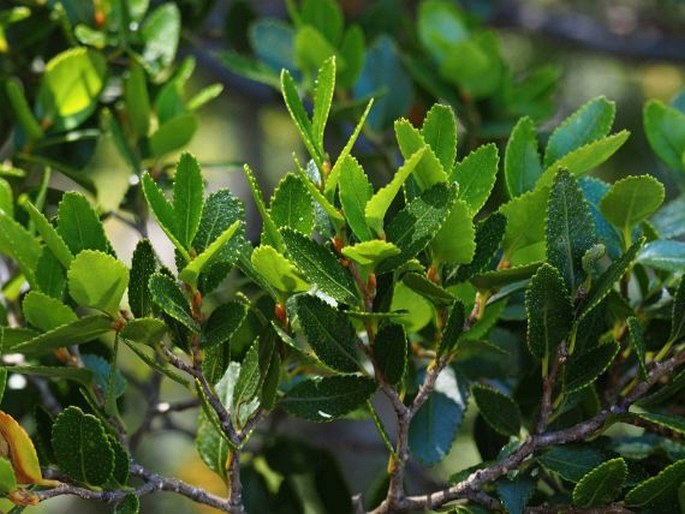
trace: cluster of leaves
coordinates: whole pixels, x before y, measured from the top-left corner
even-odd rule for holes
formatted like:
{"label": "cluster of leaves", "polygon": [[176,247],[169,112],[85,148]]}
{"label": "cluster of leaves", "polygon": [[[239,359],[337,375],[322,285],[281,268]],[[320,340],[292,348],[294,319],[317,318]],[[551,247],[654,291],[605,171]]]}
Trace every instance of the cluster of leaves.
{"label": "cluster of leaves", "polygon": [[[611,184],[584,175],[614,155],[629,135],[626,131],[611,133],[616,105],[600,96],[579,109],[553,131],[541,153],[535,121],[522,117],[508,139],[501,168],[497,145],[487,144],[457,156],[457,122],[451,107],[436,103],[417,127],[402,118],[393,123],[400,163],[386,185],[374,190],[362,165],[350,153],[373,105],[367,107],[346,145],[334,160],[325,150],[324,135],[335,91],[337,59],[330,56],[316,72],[310,115],[288,70],[279,76],[283,98],[312,160],[284,176],[267,205],[250,167],[244,171],[264,227],[257,247],[246,240],[243,203],[227,189],[206,196],[199,164],[187,153],[177,162],[171,200],[148,172],[139,183],[150,211],[175,249],[177,272],[161,265],[153,247],[143,238],[137,245],[130,268],[118,259],[87,197],[65,192],[52,220],[24,196],[15,204],[11,188],[4,188],[0,218],[0,250],[17,264],[8,308],[20,324],[2,326],[2,351],[15,365],[3,367],[3,384],[8,372],[57,381],[69,394],[58,394],[67,408],[36,412],[35,446],[13,418],[3,414],[2,492],[19,506],[35,503],[56,484],[43,478],[41,467],[84,490],[118,493],[118,512],[138,512],[138,491],[129,495],[130,434],[120,415],[125,382],[116,365],[122,344],[157,373],[194,391],[201,407],[197,430],[197,449],[204,462],[225,480],[230,491],[226,511],[242,512],[241,478],[248,512],[299,512],[312,502],[328,512],[351,511],[351,497],[330,454],[262,431],[260,421],[275,409],[320,424],[342,419],[372,419],[389,451],[390,465],[377,492],[366,496],[366,507],[383,513],[437,507],[453,499],[468,498],[488,508],[520,513],[528,505],[605,507],[616,502],[640,512],[673,511],[682,500],[685,463],[679,437],[685,429],[673,407],[683,385],[681,345],[685,336],[685,285],[681,255],[673,257],[673,232],[661,231],[652,220],[665,218],[664,187],[649,175],[630,176]],[[405,496],[401,480],[409,457],[431,467],[448,456],[471,403],[477,410],[473,435],[487,480],[472,469],[452,475],[442,502]],[[661,157],[675,150],[653,134],[669,126],[650,103],[646,111],[652,142]],[[619,421],[648,428],[643,436],[603,436],[604,429]],[[510,200],[495,208],[484,209],[500,173]],[[387,428],[376,410],[381,396],[389,399],[397,419]],[[249,281],[227,301],[226,278],[232,270]],[[254,433],[264,433],[264,445],[247,444]],[[252,456],[238,471],[241,453]]]}
{"label": "cluster of leaves", "polygon": [[[151,8],[148,0],[97,2],[37,2],[27,6],[25,2],[9,2],[0,13],[0,61],[0,140],[13,150],[9,156],[15,158],[16,167],[3,165],[1,172],[5,176],[21,178],[28,167],[49,167],[65,175],[97,196],[100,208],[114,212],[125,199],[131,178],[147,167],[162,167],[165,158],[187,145],[197,130],[196,110],[221,92],[222,87],[216,83],[190,97],[184,91],[195,66],[195,60],[189,57],[176,67],[174,63],[181,34],[181,15],[175,3],[167,3]],[[136,198],[127,198],[124,207],[132,210]]]}
{"label": "cluster of leaves", "polygon": [[[554,110],[552,96],[560,74],[554,67],[546,66],[533,70],[522,79],[517,77],[502,57],[498,35],[484,27],[477,17],[462,11],[448,0],[424,0],[419,2],[415,15],[400,1],[371,2],[363,7],[348,9],[351,21],[347,24],[339,2],[332,0],[304,0],[298,5],[293,1],[286,2],[290,23],[266,17],[260,18],[247,1],[234,2],[227,21],[233,45],[242,51],[222,51],[219,58],[232,70],[255,81],[278,87],[280,69],[288,69],[304,89],[313,89],[316,72],[326,59],[336,56],[338,99],[334,109],[343,121],[370,97],[376,97],[376,106],[368,118],[368,128],[377,135],[391,127],[395,119],[439,99],[449,102],[469,129],[469,137],[476,140],[506,137],[515,121],[525,114],[539,121],[549,116]],[[243,32],[234,30],[249,23],[249,30]]]}

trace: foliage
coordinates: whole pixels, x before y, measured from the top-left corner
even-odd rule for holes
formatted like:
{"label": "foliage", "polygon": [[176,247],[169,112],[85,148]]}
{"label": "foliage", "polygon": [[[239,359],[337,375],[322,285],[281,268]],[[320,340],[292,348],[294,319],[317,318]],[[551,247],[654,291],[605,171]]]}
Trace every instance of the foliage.
{"label": "foliage", "polygon": [[[681,438],[685,428],[677,410],[685,363],[685,252],[661,183],[649,175],[630,176],[611,184],[586,175],[608,160],[628,138],[627,131],[612,132],[615,104],[602,96],[590,101],[553,129],[542,149],[537,123],[551,110],[547,93],[556,74],[543,68],[518,84],[502,59],[495,34],[472,23],[448,1],[428,0],[419,3],[414,45],[404,46],[385,35],[368,41],[359,25],[345,23],[339,5],[331,0],[288,2],[291,24],[259,19],[250,29],[254,57],[224,55],[229,65],[278,88],[310,159],[304,166],[296,159],[268,202],[249,166],[244,172],[264,229],[258,242],[247,240],[245,207],[229,189],[207,193],[201,164],[190,153],[181,153],[168,184],[164,158],[187,143],[195,127],[193,110],[218,92],[212,88],[187,101],[181,92],[194,66],[187,60],[172,71],[180,29],[179,11],[173,2],[154,7],[131,1],[94,3],[93,14],[72,3],[13,10],[2,32],[8,44],[49,17],[65,34],[35,88],[23,90],[20,77],[3,77],[14,118],[12,170],[17,182],[1,181],[0,248],[8,267],[1,335],[3,393],[8,374],[26,374],[40,395],[41,408],[0,414],[0,492],[21,509],[65,493],[115,504],[115,512],[139,512],[139,496],[165,489],[226,512],[404,512],[448,508],[458,499],[466,509],[521,512],[529,505],[556,510],[628,508],[641,513],[681,509],[685,468]],[[226,499],[140,466],[136,447],[152,426],[132,427],[126,418],[126,389],[137,385],[120,372],[124,350],[144,361],[154,392],[146,416],[164,416],[184,404],[159,403],[160,385],[171,381],[185,388],[199,411],[195,441],[200,458],[226,484]],[[368,422],[388,452],[388,463],[375,490],[353,497],[332,454],[303,441],[286,439],[266,418],[284,414],[311,422]],[[175,270],[161,265],[160,250],[142,235],[129,265],[118,257],[102,222],[121,203],[140,227],[152,216],[175,251]],[[449,485],[411,497],[404,488],[411,459],[430,467],[446,460],[459,434],[475,443],[482,462],[450,476]],[[103,201],[103,188],[69,147],[111,138],[124,160],[126,183],[117,202]],[[674,107],[650,101],[645,109],[645,126],[653,151],[677,173],[683,172],[682,114]],[[379,157],[390,173],[384,185],[376,188],[378,167],[354,156],[356,140],[390,136],[398,143]],[[52,167],[83,185],[90,194],[54,191],[45,177],[33,191],[19,177]],[[405,84],[444,99],[411,121],[406,118]],[[332,155],[327,139],[330,116],[356,116],[340,153]],[[512,130],[506,145],[479,142],[503,123]],[[474,109],[483,109],[487,123],[458,125]],[[645,428],[645,434],[619,436],[618,423]],[[110,80],[122,84],[114,98],[102,97]],[[16,420],[30,417],[31,438]],[[500,202],[495,192],[498,179],[507,197]],[[79,83],[67,83],[77,69]]]}

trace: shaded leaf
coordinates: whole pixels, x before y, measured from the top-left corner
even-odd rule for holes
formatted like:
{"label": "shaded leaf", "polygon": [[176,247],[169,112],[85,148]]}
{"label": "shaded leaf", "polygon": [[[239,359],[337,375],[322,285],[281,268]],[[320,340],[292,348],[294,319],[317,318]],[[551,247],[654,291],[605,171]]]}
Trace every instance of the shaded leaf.
{"label": "shaded leaf", "polygon": [[654,507],[665,504],[673,503],[677,503],[677,495],[679,486],[685,481],[685,459],[681,459],[665,468],[655,476],[642,482],[629,491],[625,497],[625,504],[629,507],[639,508],[642,507]]}
{"label": "shaded leaf", "polygon": [[152,299],[148,287],[149,279],[156,270],[157,266],[157,260],[151,244],[149,240],[145,239],[139,241],[133,253],[130,274],[130,278],[128,292],[128,302],[132,312],[135,317],[144,317],[152,312]]}
{"label": "shaded leaf", "polygon": [[657,240],[646,243],[637,256],[637,261],[642,264],[660,270],[671,272],[679,272],[685,269],[685,242],[666,240]]}
{"label": "shaded leaf", "polygon": [[485,269],[491,262],[501,243],[506,229],[507,219],[500,213],[494,213],[478,224],[475,231],[475,250],[473,258],[470,263],[459,266],[456,270],[448,274],[445,280],[446,284],[453,284],[466,281],[471,277]]}
{"label": "shaded leaf", "polygon": [[619,346],[616,342],[612,341],[580,354],[576,353],[571,356],[566,363],[564,369],[564,382],[565,390],[567,394],[580,390],[592,383],[602,374],[606,371],[613,361],[619,350]]}
{"label": "shaded leaf", "polygon": [[460,300],[455,300],[450,310],[446,325],[443,329],[442,336],[438,350],[438,356],[443,355],[459,349],[460,335],[463,333],[466,316],[464,304]]}
{"label": "shaded leaf", "polygon": [[149,288],[153,301],[167,314],[184,325],[187,328],[194,332],[198,332],[197,324],[193,318],[188,300],[173,279],[165,274],[156,273],[151,276],[149,283]]}
{"label": "shaded leaf", "polygon": [[390,323],[382,326],[376,335],[373,346],[373,350],[375,362],[382,374],[386,382],[391,385],[398,385],[402,380],[406,371],[408,351],[408,341],[403,326],[395,323]]}
{"label": "shaded leaf", "polygon": [[645,359],[646,349],[643,332],[638,320],[635,316],[631,316],[626,321],[629,333],[629,339],[639,365],[639,372],[641,380],[647,380],[647,371]]}
{"label": "shaded leaf", "polygon": [[128,321],[120,332],[120,336],[133,342],[154,346],[161,341],[166,333],[167,329],[166,325],[163,321],[156,318],[143,317]]}
{"label": "shaded leaf", "polygon": [[63,325],[43,334],[38,335],[21,343],[11,347],[13,352],[29,355],[39,355],[49,353],[61,347],[80,344],[90,341],[108,332],[113,331],[111,317],[100,314],[95,314],[83,317],[73,322]]}
{"label": "shaded leaf", "polygon": [[575,444],[557,446],[544,451],[537,459],[547,470],[558,474],[563,478],[571,482],[577,483],[588,473],[593,469],[600,465],[606,460],[603,454],[598,450],[592,447]]}
{"label": "shaded leaf", "polygon": [[491,387],[480,384],[475,384],[471,390],[475,401],[482,416],[494,430],[503,435],[515,436],[519,434],[521,423],[521,414],[518,405],[509,397]]}
{"label": "shaded leaf", "polygon": [[616,458],[607,461],[598,466],[588,473],[578,482],[573,490],[572,496],[574,505],[582,507],[599,506],[604,505],[616,499],[620,493],[628,471],[626,463],[623,458]]}

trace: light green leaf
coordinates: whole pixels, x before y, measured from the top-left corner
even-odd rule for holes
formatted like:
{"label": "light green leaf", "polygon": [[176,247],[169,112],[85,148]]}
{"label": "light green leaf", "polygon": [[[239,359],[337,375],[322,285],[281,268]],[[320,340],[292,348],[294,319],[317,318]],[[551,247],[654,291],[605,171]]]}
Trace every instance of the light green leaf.
{"label": "light green leaf", "polygon": [[401,250],[393,244],[382,240],[374,239],[343,247],[341,253],[346,257],[363,267],[367,266],[373,268],[385,259],[399,254]]}
{"label": "light green leaf", "polygon": [[114,253],[104,231],[103,226],[98,216],[91,206],[86,197],[79,193],[73,192],[65,192],[58,206],[57,230],[71,251],[73,256],[86,249],[102,251],[113,255]]}
{"label": "light green leaf", "polygon": [[188,252],[178,236],[178,229],[174,209],[172,205],[161,190],[154,181],[148,172],[144,172],[141,181],[144,194],[148,204],[154,216],[157,220],[162,230],[187,261],[190,260]]}
{"label": "light green leaf", "polygon": [[21,204],[28,214],[30,218],[46,245],[54,255],[65,268],[69,267],[73,258],[72,254],[65,242],[55,228],[41,212],[26,198]]}
{"label": "light green leaf", "polygon": [[573,306],[563,279],[558,270],[545,262],[539,268],[531,280],[525,295],[526,316],[528,321],[527,338],[528,347],[531,353],[538,358],[547,360],[554,355],[556,348],[567,336],[570,330],[573,317]]}
{"label": "light green leaf", "polygon": [[428,146],[421,132],[417,129],[406,119],[400,119],[395,122],[394,127],[397,140],[403,157],[407,160],[417,152],[425,148],[423,158],[417,163],[413,173],[413,177],[421,190],[425,190],[438,183],[447,181],[447,174],[438,158],[432,148]]}
{"label": "light green leaf", "polygon": [[128,74],[124,76],[123,87],[124,100],[130,126],[134,135],[139,138],[147,136],[149,130],[151,109],[149,96],[146,83],[145,69],[136,62],[132,61]]}
{"label": "light green leaf", "polygon": [[634,508],[656,508],[663,505],[676,504],[678,489],[685,480],[685,459],[681,459],[663,469],[657,475],[642,482],[629,491],[625,497],[625,502],[626,506]]}
{"label": "light green leaf", "polygon": [[339,262],[335,255],[315,242],[291,229],[285,228],[282,233],[284,241],[291,259],[310,281],[315,284],[324,292],[341,303],[356,304],[358,300],[357,288],[352,276]]}
{"label": "light green leaf", "polygon": [[269,213],[277,227],[289,227],[306,235],[310,235],[313,229],[315,217],[313,204],[309,193],[305,185],[299,177],[291,173],[287,173],[280,182],[274,192],[270,202]]}
{"label": "light green leaf", "polygon": [[43,331],[47,332],[65,324],[76,321],[77,317],[73,310],[59,300],[37,291],[30,291],[26,296],[22,304],[22,310],[27,322]]}
{"label": "light green leaf", "polygon": [[145,43],[142,57],[155,74],[170,65],[175,58],[181,31],[181,14],[176,4],[170,3],[161,4],[147,16],[141,28],[141,34]]}
{"label": "light green leaf", "polygon": [[329,42],[335,45],[339,43],[343,31],[344,23],[342,10],[339,4],[333,0],[304,0],[302,3],[299,22],[320,28],[323,34]]}
{"label": "light green leaf", "polygon": [[282,407],[292,415],[314,422],[330,422],[350,412],[366,402],[378,388],[376,384],[372,379],[349,375],[351,376],[339,376],[310,378],[303,380],[288,391],[283,399],[279,402]]}
{"label": "light green leaf", "polygon": [[124,326],[120,332],[121,337],[133,342],[153,346],[160,342],[166,333],[167,329],[166,325],[163,321],[156,318],[144,317],[128,321]]}
{"label": "light green leaf", "polygon": [[404,164],[399,168],[389,183],[374,194],[366,204],[364,211],[366,221],[371,228],[379,235],[383,235],[383,221],[387,211],[395,197],[410,174],[414,171],[426,152],[426,147],[420,149],[410,157],[406,159]]}
{"label": "light green leaf", "polygon": [[664,200],[665,193],[664,186],[657,180],[648,174],[639,176],[630,176],[619,180],[613,184],[611,188],[602,198],[600,205],[600,209],[606,220],[619,229],[624,236],[629,235],[633,227],[647,218],[657,210]]}
{"label": "light green leaf", "polygon": [[591,100],[567,118],[557,127],[548,140],[544,160],[545,166],[549,166],[562,157],[575,149],[604,137],[609,133],[613,124],[616,108],[615,103],[601,96]]}
{"label": "light green leaf", "polygon": [[449,285],[465,281],[475,274],[480,272],[490,264],[501,243],[506,227],[506,218],[500,213],[494,213],[487,218],[479,223],[475,230],[475,234],[473,237],[475,249],[468,264],[463,264],[454,271],[448,273],[445,279],[445,284]]}
{"label": "light green leaf", "polygon": [[60,299],[62,298],[66,284],[66,271],[62,265],[48,248],[44,245],[36,267],[35,276],[36,284],[39,290],[55,298]]}
{"label": "light green leaf", "polygon": [[582,265],[583,255],[596,243],[595,229],[589,207],[575,179],[569,172],[563,170],[558,173],[551,191],[547,208],[546,231],[547,261],[560,271],[569,291],[573,294],[576,288],[584,279]]}
{"label": "light green leaf", "polygon": [[255,271],[261,275],[267,283],[279,291],[285,293],[292,293],[306,291],[310,288],[310,285],[305,279],[292,262],[278,252],[273,247],[266,245],[261,245],[252,252],[251,261]]}
{"label": "light green leaf", "polygon": [[113,257],[99,251],[91,250],[83,250],[73,260],[67,274],[69,291],[70,295],[78,304],[100,310],[117,317],[121,299],[129,283],[129,270],[124,264]]}
{"label": "light green leaf", "polygon": [[167,314],[184,325],[193,332],[198,332],[198,326],[192,315],[190,306],[186,297],[172,278],[166,275],[159,273],[154,273],[149,280],[149,288],[153,301]]}
{"label": "light green leaf", "polygon": [[333,369],[345,373],[352,373],[359,372],[361,365],[356,333],[354,328],[345,314],[333,308],[319,298],[309,295],[300,295],[296,297],[295,308],[300,324],[307,338],[308,343],[322,362]]}
{"label": "light green leaf", "polygon": [[0,211],[0,252],[4,253],[14,258],[17,262],[22,272],[31,286],[36,288],[35,271],[42,252],[41,247],[37,240],[21,225],[11,218],[4,212]]}
{"label": "light green leaf", "polygon": [[325,60],[319,69],[315,85],[313,96],[313,109],[311,127],[311,134],[313,138],[320,155],[325,155],[324,144],[324,133],[335,89],[336,63],[334,56]]}
{"label": "light green leaf", "polygon": [[250,187],[255,204],[262,219],[263,229],[265,236],[263,243],[271,245],[280,252],[285,251],[283,240],[276,224],[272,218],[264,203],[263,197],[255,175],[249,166],[245,164],[244,171],[248,184]]}
{"label": "light green leaf", "polygon": [[473,276],[470,280],[472,284],[482,291],[490,291],[499,289],[510,284],[528,279],[540,268],[541,262],[534,262],[526,265],[516,266],[499,270],[481,272]]}
{"label": "light green leaf", "polygon": [[455,200],[449,215],[431,243],[434,262],[439,263],[464,264],[472,262],[476,248],[476,234],[469,206],[464,200]]}
{"label": "light green leaf", "polygon": [[339,192],[340,202],[348,224],[357,238],[363,241],[373,239],[373,235],[365,217],[365,209],[373,194],[373,189],[364,171],[357,161],[352,157],[348,155],[336,163],[336,167],[341,161],[339,184],[340,189]]}
{"label": "light green leaf", "polygon": [[215,83],[205,87],[195,94],[187,101],[187,109],[193,111],[198,109],[217,97],[223,92],[224,88],[223,84]]}
{"label": "light green leaf", "polygon": [[613,361],[619,350],[619,346],[616,342],[612,341],[580,354],[575,353],[569,358],[564,367],[564,384],[566,395],[580,390],[592,383],[602,374],[606,371]]}
{"label": "light green leaf", "polygon": [[[513,265],[524,264],[534,261],[544,260],[545,256],[545,221],[549,189],[543,188],[533,190],[511,200],[500,207],[499,211],[507,217],[507,223],[503,243],[504,255]],[[529,256],[531,251],[535,253]]]}
{"label": "light green leaf", "polygon": [[210,266],[215,260],[225,245],[233,238],[242,222],[236,221],[226,229],[213,241],[207,247],[204,251],[191,260],[179,274],[179,278],[192,286],[196,286],[200,274]]}
{"label": "light green leaf", "polygon": [[598,466],[588,473],[576,484],[572,494],[573,504],[582,507],[602,506],[611,502],[617,498],[620,493],[628,471],[626,463],[623,458],[616,458],[607,461]]}
{"label": "light green leaf", "polygon": [[671,168],[675,170],[684,170],[682,156],[685,151],[685,114],[674,108],[669,106],[658,100],[651,99],[644,105],[643,118],[644,129],[649,143],[655,153]]}
{"label": "light green leaf", "polygon": [[12,188],[10,184],[6,179],[0,178],[0,207],[10,218],[14,218],[14,200],[13,195]]}
{"label": "light green leaf", "polygon": [[173,205],[176,233],[181,243],[189,249],[199,226],[203,208],[204,196],[204,186],[202,176],[198,162],[191,154],[184,152],[177,163],[173,187]]}
{"label": "light green leaf", "polygon": [[[22,83],[17,77],[9,77],[5,82],[6,94],[13,111],[15,117],[25,132],[27,137],[31,141],[41,140],[44,136],[43,129],[35,117],[26,97]],[[4,34],[0,37],[4,39]]]}
{"label": "light green leaf", "polygon": [[189,143],[197,130],[198,126],[198,121],[194,112],[188,112],[174,117],[160,126],[149,138],[149,147],[152,157],[161,158],[172,152],[179,150]]}
{"label": "light green leaf", "polygon": [[505,150],[504,171],[506,186],[510,197],[514,198],[534,189],[536,182],[543,170],[538,147],[538,143],[534,121],[527,116],[519,120],[512,130]]}
{"label": "light green leaf", "polygon": [[459,185],[458,198],[464,201],[468,204],[471,215],[478,213],[486,202],[494,186],[497,174],[499,159],[497,146],[492,143],[481,146],[472,152],[455,166],[450,175],[450,180],[455,181]]}
{"label": "light green leaf", "polygon": [[481,414],[486,421],[494,430],[503,435],[508,436],[518,436],[521,425],[521,414],[518,406],[510,397],[491,387],[480,384],[475,384],[471,390],[477,406]]}
{"label": "light green leaf", "polygon": [[284,68],[281,73],[281,91],[288,110],[299,132],[303,142],[310,155],[317,162],[317,167],[321,167],[323,162],[323,156],[318,153],[317,145],[312,136],[312,125],[299,96],[295,82],[289,72]]}
{"label": "light green leaf", "polygon": [[456,158],[457,142],[457,129],[455,116],[451,106],[439,104],[434,104],[426,115],[421,131],[423,137],[425,141],[431,148],[442,165],[443,170],[447,171],[452,170]]}
{"label": "light green leaf", "polygon": [[97,486],[103,484],[109,480],[114,470],[114,453],[102,423],[98,418],[90,414],[84,414],[79,407],[69,406],[56,419],[52,429],[52,444],[56,461],[60,469],[70,477],[76,481]]}
{"label": "light green leaf", "polygon": [[17,483],[13,467],[9,460],[3,457],[0,457],[0,492],[3,496],[16,490],[17,488]]}

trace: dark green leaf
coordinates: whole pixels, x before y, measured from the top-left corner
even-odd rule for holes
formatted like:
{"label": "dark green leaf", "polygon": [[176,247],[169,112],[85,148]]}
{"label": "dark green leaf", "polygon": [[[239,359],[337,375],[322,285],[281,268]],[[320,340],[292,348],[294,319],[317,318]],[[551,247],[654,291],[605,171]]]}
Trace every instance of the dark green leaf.
{"label": "dark green leaf", "polygon": [[506,147],[504,165],[504,171],[506,184],[510,197],[514,198],[534,189],[537,180],[542,172],[542,166],[534,123],[532,119],[525,117],[519,120],[512,130],[511,134]]}
{"label": "dark green leaf", "polygon": [[500,479],[496,482],[496,486],[498,494],[509,514],[523,514],[526,506],[532,497],[536,489],[536,481],[529,477],[520,475],[511,480],[507,478]]}
{"label": "dark green leaf", "polygon": [[616,458],[607,461],[598,466],[584,476],[576,485],[573,491],[572,496],[574,505],[582,507],[602,506],[607,504],[616,499],[620,493],[622,487],[627,475],[627,465],[623,458]]}
{"label": "dark green leaf", "polygon": [[[249,404],[257,395],[260,384],[263,379],[260,367],[260,339],[257,339],[249,348],[240,366],[240,372],[234,386],[231,409],[232,416],[235,420],[236,425],[242,426],[243,424],[241,409]],[[251,411],[250,406],[247,411]]]}
{"label": "dark green leaf", "polygon": [[334,369],[343,372],[353,373],[360,371],[360,359],[355,330],[346,315],[330,306],[319,298],[309,295],[300,295],[296,297],[295,308],[301,326],[311,347],[322,362]]}
{"label": "dark green leaf", "polygon": [[645,420],[672,431],[678,434],[685,435],[685,420],[683,417],[675,415],[669,415],[652,412],[640,412],[634,414],[644,420]]}
{"label": "dark green leaf", "polygon": [[151,135],[149,139],[149,148],[151,153],[154,157],[161,158],[172,152],[179,150],[190,142],[198,127],[198,120],[194,113],[189,112],[175,117],[160,126],[158,130]]}
{"label": "dark green leaf", "polygon": [[64,367],[54,366],[14,366],[10,368],[12,373],[50,378],[61,380],[71,380],[78,383],[87,388],[92,388],[94,381],[93,373],[89,369],[83,368]]}
{"label": "dark green leaf", "polygon": [[521,414],[518,406],[510,397],[491,387],[480,384],[475,384],[472,388],[472,392],[477,406],[482,416],[493,429],[499,433],[506,436],[516,436],[519,434],[521,425]]}
{"label": "dark green leaf", "polygon": [[429,279],[422,273],[411,272],[404,275],[402,279],[407,286],[415,292],[421,295],[433,303],[438,306],[444,306],[451,305],[454,300],[454,296],[448,291]]}
{"label": "dark green leaf", "polygon": [[537,459],[547,470],[558,474],[566,480],[576,483],[580,481],[586,474],[606,460],[603,454],[597,449],[587,446],[578,445],[570,444],[572,445],[557,446],[543,452]]}
{"label": "dark green leaf", "polygon": [[446,325],[443,329],[440,343],[438,351],[438,355],[443,355],[451,352],[459,348],[460,337],[463,332],[466,316],[464,304],[461,301],[455,300],[450,310]]}
{"label": "dark green leaf", "polygon": [[528,321],[527,341],[529,349],[534,356],[543,359],[548,359],[553,356],[557,346],[568,336],[573,318],[573,307],[561,274],[554,267],[544,262],[531,280],[525,296],[526,308],[526,314]]}
{"label": "dark green leaf", "polygon": [[309,236],[313,230],[314,222],[314,208],[308,190],[299,177],[289,172],[280,182],[274,192],[270,203],[269,212],[276,226],[280,228],[285,227],[289,227],[305,235]]}
{"label": "dark green leaf", "polygon": [[176,234],[182,244],[188,249],[196,234],[199,226],[203,208],[204,196],[204,186],[202,176],[198,162],[191,154],[184,152],[177,163],[173,189],[173,208],[175,220]]}
{"label": "dark green leaf", "polygon": [[112,376],[112,365],[107,360],[97,355],[83,353],[82,359],[85,366],[91,373],[94,380],[106,397],[112,396],[117,399],[122,396],[126,390],[127,383],[120,370],[115,370],[114,379],[110,387],[110,380]]}
{"label": "dark green leaf", "polygon": [[638,320],[635,316],[631,316],[626,321],[629,332],[630,340],[631,345],[635,353],[636,358],[638,362],[641,381],[647,379],[647,370],[645,360],[645,356],[646,350],[643,332]]}
{"label": "dark green leaf", "polygon": [[108,437],[110,444],[114,453],[114,467],[112,477],[116,483],[123,486],[127,484],[129,476],[129,469],[131,462],[129,454],[120,441],[110,434]]}
{"label": "dark green leaf", "polygon": [[395,323],[390,323],[382,326],[376,335],[373,347],[375,361],[386,382],[391,385],[398,385],[402,380],[406,371],[408,350],[408,341],[403,326]]}
{"label": "dark green leaf", "polygon": [[190,306],[186,297],[172,278],[164,274],[156,273],[151,276],[149,283],[149,288],[153,301],[167,314],[179,322],[192,331],[198,332],[197,324],[192,315]]}
{"label": "dark green leaf", "polygon": [[114,253],[106,236],[101,222],[86,198],[82,194],[73,192],[66,192],[63,196],[58,209],[57,229],[74,256],[85,249],[96,250],[112,254]]}
{"label": "dark green leaf", "polygon": [[438,377],[433,391],[411,421],[409,432],[409,445],[412,455],[418,460],[426,465],[434,465],[443,460],[448,455],[453,444],[458,430],[462,422],[468,401],[468,390],[465,383],[465,379],[459,375],[451,368],[446,368]]}
{"label": "dark green leaf", "polygon": [[114,514],[140,514],[140,503],[138,498],[139,497],[132,493],[126,495],[115,507]]}
{"label": "dark green leaf", "polygon": [[598,241],[605,246],[609,255],[612,259],[618,257],[622,251],[623,247],[623,242],[621,236],[611,224],[606,219],[601,212],[600,208],[600,204],[603,198],[610,189],[610,185],[603,181],[594,177],[582,177],[579,181],[580,186],[587,201],[591,211]]}
{"label": "dark green leaf", "polygon": [[133,342],[154,346],[161,341],[166,334],[167,329],[166,325],[163,321],[156,318],[143,317],[128,321],[120,332],[120,336]]}
{"label": "dark green leaf", "polygon": [[135,62],[132,62],[130,69],[123,82],[123,93],[130,126],[133,132],[138,138],[147,136],[149,130],[150,118],[150,101],[146,83],[145,69]]}
{"label": "dark green leaf", "polygon": [[571,393],[582,389],[596,380],[600,375],[606,371],[613,361],[619,350],[619,346],[616,342],[611,341],[581,354],[575,353],[568,360],[564,368],[564,383],[566,394]]}
{"label": "dark green leaf", "polygon": [[568,153],[584,145],[604,137],[609,133],[613,124],[615,113],[615,103],[602,96],[591,100],[562,122],[555,130],[550,137],[546,148],[544,160],[545,166],[549,166]]}
{"label": "dark green leaf", "polygon": [[499,161],[498,147],[493,143],[481,146],[473,151],[455,166],[450,175],[450,179],[459,185],[457,198],[468,203],[471,215],[478,213],[486,202],[494,186],[497,174]]}
{"label": "dark green leaf", "polygon": [[541,266],[542,262],[533,262],[533,263],[499,270],[487,271],[474,275],[470,280],[472,284],[480,290],[495,290],[511,284],[529,279]]}
{"label": "dark green leaf", "polygon": [[74,480],[91,485],[101,485],[109,480],[114,469],[114,453],[104,428],[99,419],[90,414],[85,414],[77,407],[69,406],[56,418],[52,431],[52,443],[57,463],[62,471]]}
{"label": "dark green leaf", "polygon": [[681,459],[665,468],[655,476],[639,484],[628,492],[625,497],[625,502],[626,506],[636,508],[654,508],[677,503],[677,497],[678,489],[685,480],[685,459]]}
{"label": "dark green leaf", "polygon": [[317,167],[322,160],[323,156],[318,153],[317,145],[312,136],[312,125],[299,96],[295,82],[290,73],[284,68],[281,73],[281,90],[287,108],[298,130],[304,144],[312,158],[318,159]]}
{"label": "dark green leaf", "polygon": [[301,16],[301,22],[319,28],[328,41],[335,45],[341,40],[344,23],[342,11],[338,3],[332,0],[305,0],[302,4],[300,16]]}
{"label": "dark green leaf", "polygon": [[132,260],[128,293],[128,300],[131,311],[135,317],[144,317],[152,312],[152,299],[148,287],[149,279],[155,271],[157,266],[157,260],[151,244],[147,238],[139,241],[133,253]]}
{"label": "dark green leaf", "polygon": [[111,317],[99,314],[93,314],[82,318],[35,337],[12,347],[12,352],[22,353],[28,355],[37,355],[49,353],[61,347],[79,344],[90,341],[104,334],[113,330]]}
{"label": "dark green leaf", "polygon": [[575,179],[569,172],[562,170],[557,174],[548,200],[546,230],[547,260],[560,271],[569,291],[574,292],[576,288],[583,280],[582,258],[586,251],[592,247],[596,240],[594,225],[587,203]]}
{"label": "dark green leaf", "polygon": [[401,249],[401,254],[386,260],[377,268],[379,273],[390,271],[414,256],[424,249],[439,230],[449,213],[455,199],[455,190],[443,184],[438,184],[424,192],[412,201],[391,220],[386,231],[387,240]]}
{"label": "dark green leaf", "polygon": [[219,306],[214,310],[205,323],[202,331],[203,337],[203,346],[206,348],[223,345],[229,341],[231,337],[238,329],[244,320],[247,314],[247,308],[244,304],[236,302],[230,302]]}
{"label": "dark green leaf", "polygon": [[[243,203],[227,189],[221,189],[208,196],[205,202],[199,227],[192,244],[197,253],[202,253],[234,223],[245,219]],[[229,242],[223,245],[213,259],[215,263],[231,263],[235,262],[245,239],[245,225],[241,222],[236,233]]]}
{"label": "dark green leaf", "polygon": [[670,341],[676,341],[685,336],[685,278],[681,278],[681,279],[674,295],[672,311],[672,321],[670,337]]}
{"label": "dark green leaf", "polygon": [[357,300],[357,290],[354,280],[350,274],[339,262],[335,255],[325,248],[301,234],[285,227],[282,232],[282,236],[292,260],[308,279],[315,284],[324,292],[342,303],[355,304]]}

